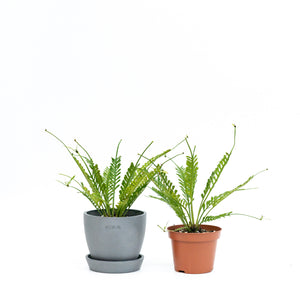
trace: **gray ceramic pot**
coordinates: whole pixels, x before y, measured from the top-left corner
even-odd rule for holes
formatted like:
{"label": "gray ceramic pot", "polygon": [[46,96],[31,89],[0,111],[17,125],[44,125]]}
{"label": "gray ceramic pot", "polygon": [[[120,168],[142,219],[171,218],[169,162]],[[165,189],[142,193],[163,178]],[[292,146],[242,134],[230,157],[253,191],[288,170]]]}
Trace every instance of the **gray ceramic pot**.
{"label": "gray ceramic pot", "polygon": [[89,211],[84,213],[84,221],[85,235],[90,253],[89,257],[95,260],[108,261],[123,261],[138,260],[140,256],[140,251],[142,246],[145,233],[146,219],[146,213],[138,210],[129,210],[127,216],[123,217],[106,217],[100,216],[97,210]]}

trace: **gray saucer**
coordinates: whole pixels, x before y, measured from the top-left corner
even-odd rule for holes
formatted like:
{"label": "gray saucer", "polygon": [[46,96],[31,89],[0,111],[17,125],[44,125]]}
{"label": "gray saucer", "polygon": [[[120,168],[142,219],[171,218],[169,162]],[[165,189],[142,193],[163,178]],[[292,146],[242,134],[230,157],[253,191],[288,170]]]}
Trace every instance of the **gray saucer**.
{"label": "gray saucer", "polygon": [[86,259],[89,266],[90,270],[97,272],[108,273],[125,273],[137,271],[139,270],[142,264],[144,257],[143,255],[139,255],[137,259],[132,260],[120,261],[106,261],[102,260],[94,259],[89,255],[86,255]]}

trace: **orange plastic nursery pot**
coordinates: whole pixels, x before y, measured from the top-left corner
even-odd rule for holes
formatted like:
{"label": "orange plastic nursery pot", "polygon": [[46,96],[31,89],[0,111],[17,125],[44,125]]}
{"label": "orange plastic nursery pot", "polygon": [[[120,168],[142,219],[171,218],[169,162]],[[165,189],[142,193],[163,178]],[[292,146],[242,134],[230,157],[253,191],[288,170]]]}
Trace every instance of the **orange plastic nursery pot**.
{"label": "orange plastic nursery pot", "polygon": [[201,225],[201,228],[205,229],[208,232],[198,233],[191,233],[177,232],[173,230],[177,229],[184,226],[182,225],[175,225],[167,228],[170,237],[172,241],[173,258],[174,262],[175,271],[180,272],[191,274],[198,274],[211,272],[213,270],[217,241],[220,236],[221,228],[216,226],[208,225]]}

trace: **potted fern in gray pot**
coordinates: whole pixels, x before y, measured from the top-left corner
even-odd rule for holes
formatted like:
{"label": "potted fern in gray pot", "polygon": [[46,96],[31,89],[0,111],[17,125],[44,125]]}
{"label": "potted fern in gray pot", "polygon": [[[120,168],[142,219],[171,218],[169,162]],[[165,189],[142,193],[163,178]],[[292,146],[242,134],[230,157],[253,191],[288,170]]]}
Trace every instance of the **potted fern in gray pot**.
{"label": "potted fern in gray pot", "polygon": [[[235,213],[231,211],[217,215],[211,215],[212,210],[216,208],[222,201],[235,192],[246,190],[245,186],[260,172],[251,176],[246,180],[232,189],[216,196],[211,196],[211,193],[221,175],[231,156],[235,145],[236,131],[236,127],[234,124],[234,143],[230,152],[225,154],[215,169],[211,174],[207,182],[204,190],[200,197],[200,202],[195,210],[195,195],[194,193],[198,175],[198,161],[194,146],[193,150],[189,144],[187,138],[185,140],[188,147],[189,155],[186,156],[186,167],[176,165],[176,169],[181,195],[178,192],[174,184],[168,179],[167,174],[162,168],[158,175],[154,177],[149,176],[155,185],[152,189],[156,195],[150,197],[161,200],[169,205],[180,219],[181,224],[167,227],[167,229],[172,242],[173,255],[175,270],[179,272],[199,274],[210,272],[213,268],[217,241],[221,232],[221,228],[217,226],[207,225],[206,223],[225,217],[235,215],[242,215],[262,220],[262,217],[258,218],[245,214]],[[159,165],[155,166],[158,170]]]}
{"label": "potted fern in gray pot", "polygon": [[[74,176],[60,174],[66,178],[66,182],[61,182],[66,186],[74,189],[85,197],[91,202],[95,209],[84,212],[84,225],[87,244],[90,252],[86,257],[90,269],[97,272],[112,273],[123,273],[136,271],[140,269],[144,257],[140,253],[144,238],[146,222],[146,213],[139,210],[131,209],[131,207],[136,200],[142,193],[160,169],[153,167],[155,161],[170,151],[170,150],[165,151],[149,159],[143,164],[141,164],[141,159],[152,143],[149,144],[139,156],[135,163],[131,163],[124,176],[121,182],[121,157],[119,154],[120,141],[117,147],[115,155],[111,160],[110,165],[101,173],[98,166],[93,160],[85,148],[75,140],[76,145],[76,149],[69,147],[60,139],[52,133],[47,130],[46,131],[58,140],[66,149],[80,170],[87,183],[87,185],[77,180]],[[116,194],[119,189],[118,200]]]}

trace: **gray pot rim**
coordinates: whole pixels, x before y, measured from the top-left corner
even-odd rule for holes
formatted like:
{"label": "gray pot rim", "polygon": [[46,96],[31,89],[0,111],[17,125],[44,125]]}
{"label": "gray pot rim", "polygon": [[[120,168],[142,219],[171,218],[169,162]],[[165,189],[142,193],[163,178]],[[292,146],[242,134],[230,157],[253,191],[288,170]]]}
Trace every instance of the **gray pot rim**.
{"label": "gray pot rim", "polygon": [[[137,213],[139,214],[126,216],[116,217],[109,217],[100,215],[98,211],[96,210],[92,210],[86,211],[85,210],[84,215],[90,216],[88,217],[100,218],[112,220],[117,220],[129,218],[138,218],[142,217],[146,215],[146,212],[144,211],[134,209],[130,209],[127,211]],[[90,213],[96,213],[95,215]]]}

